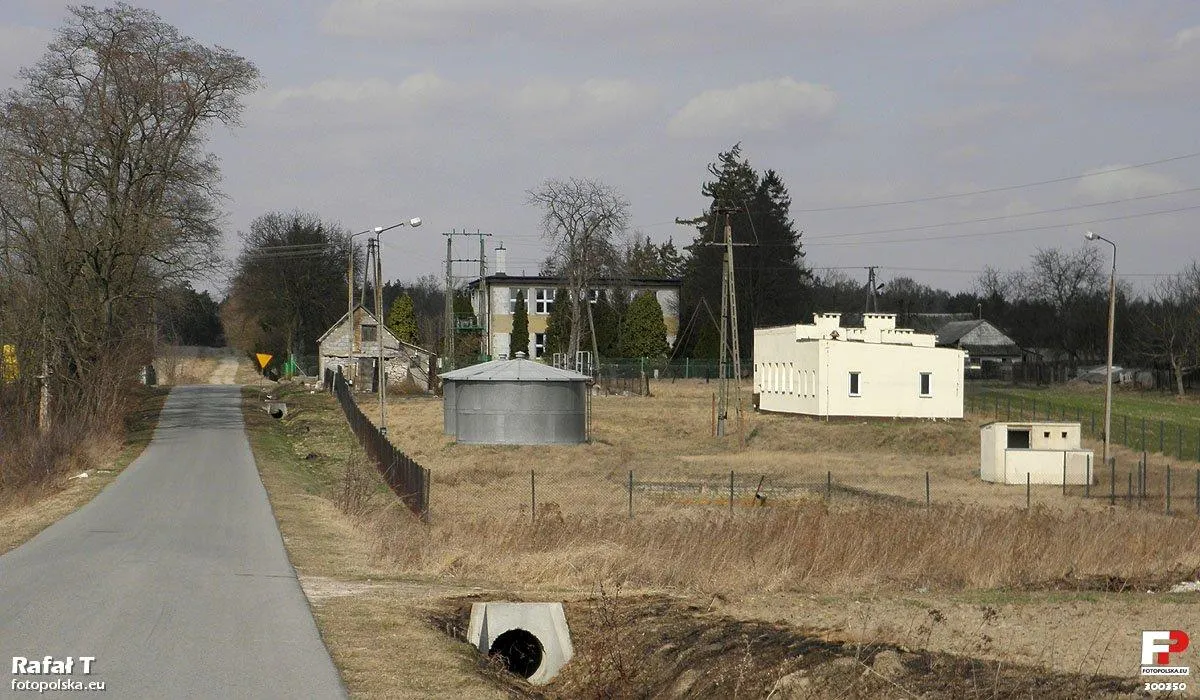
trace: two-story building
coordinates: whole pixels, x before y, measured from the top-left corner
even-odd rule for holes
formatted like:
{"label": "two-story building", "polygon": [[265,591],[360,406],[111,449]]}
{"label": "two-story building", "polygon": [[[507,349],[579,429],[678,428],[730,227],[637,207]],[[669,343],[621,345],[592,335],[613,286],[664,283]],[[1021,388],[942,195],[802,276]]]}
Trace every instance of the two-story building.
{"label": "two-story building", "polygon": [[[486,344],[484,353],[494,358],[509,358],[518,292],[523,292],[527,312],[530,356],[536,358],[545,355],[547,325],[557,291],[567,287],[567,280],[560,277],[533,275],[508,275],[503,247],[495,250],[495,272],[467,284],[476,318],[472,320],[474,326],[482,328]],[[667,344],[673,344],[679,331],[679,302],[683,281],[673,278],[600,278],[595,280],[589,296],[594,303],[602,289],[610,301],[617,293],[625,294],[631,299],[644,292],[654,293],[663,312]]]}

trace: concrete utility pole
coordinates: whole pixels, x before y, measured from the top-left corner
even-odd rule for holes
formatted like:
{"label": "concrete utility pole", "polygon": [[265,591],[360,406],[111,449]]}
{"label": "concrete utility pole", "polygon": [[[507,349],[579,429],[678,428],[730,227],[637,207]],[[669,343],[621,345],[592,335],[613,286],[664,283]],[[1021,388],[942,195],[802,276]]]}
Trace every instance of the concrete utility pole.
{"label": "concrete utility pole", "polygon": [[444,369],[449,370],[454,369],[455,338],[454,299],[454,293],[452,259],[452,234],[445,234],[446,238],[446,258],[445,279],[446,283],[444,317],[445,332],[444,341],[444,354],[445,358]]}
{"label": "concrete utility pole", "polygon": [[380,242],[377,235],[374,239],[369,239],[375,259],[374,272],[374,302],[376,319],[377,353],[377,373],[380,421],[379,427],[380,433],[386,436],[387,429],[386,416],[386,373],[384,363],[384,346],[383,341],[385,324],[382,314],[381,264],[379,252]]}
{"label": "concrete utility pole", "polygon": [[1112,378],[1114,335],[1116,262],[1117,250],[1116,243],[1091,231],[1085,232],[1085,238],[1089,240],[1103,240],[1113,247],[1112,266],[1110,276],[1108,325],[1107,330],[1107,351],[1104,434],[1102,457],[1102,464],[1107,463],[1110,443],[1112,400]]}
{"label": "concrete utility pole", "polygon": [[742,427],[742,412],[740,391],[741,377],[740,352],[735,271],[734,266],[734,245],[732,239],[731,214],[734,209],[721,209],[725,214],[724,244],[725,248],[724,254],[722,280],[722,298],[720,340],[719,381],[719,398],[717,414],[717,434],[719,438],[726,434],[726,420],[728,416],[729,384],[730,378],[727,357],[732,354],[735,408],[739,424],[739,435]]}
{"label": "concrete utility pole", "polygon": [[864,309],[864,313],[869,313],[878,312],[878,307],[877,294],[883,285],[876,285],[876,272],[877,266],[868,266],[867,300]]}

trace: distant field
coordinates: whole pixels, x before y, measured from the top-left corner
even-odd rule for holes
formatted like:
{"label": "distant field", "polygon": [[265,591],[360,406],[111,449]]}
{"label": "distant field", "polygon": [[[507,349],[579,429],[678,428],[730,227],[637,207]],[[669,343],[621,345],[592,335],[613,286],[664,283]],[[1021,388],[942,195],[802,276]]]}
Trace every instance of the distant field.
{"label": "distant field", "polygon": [[[1200,394],[1180,399],[1169,393],[1135,390],[1115,386],[1113,393],[1113,413],[1150,421],[1164,420],[1200,428]],[[1103,385],[1073,384],[1042,387],[1015,387],[1007,385],[968,385],[968,396],[1007,396],[1027,402],[1036,401],[1044,404],[1050,402],[1057,406],[1080,410],[1086,413],[1093,411],[1102,416],[1105,397]]]}

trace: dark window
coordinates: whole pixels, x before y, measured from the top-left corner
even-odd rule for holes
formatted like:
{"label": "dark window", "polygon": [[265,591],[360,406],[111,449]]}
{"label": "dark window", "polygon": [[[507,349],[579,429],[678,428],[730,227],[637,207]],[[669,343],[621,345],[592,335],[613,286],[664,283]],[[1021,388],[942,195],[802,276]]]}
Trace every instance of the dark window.
{"label": "dark window", "polygon": [[377,338],[376,331],[378,326],[365,324],[361,326],[362,334],[362,342],[376,342]]}
{"label": "dark window", "polygon": [[1007,447],[1011,449],[1030,449],[1030,430],[1026,429],[1008,429],[1008,436]]}
{"label": "dark window", "polygon": [[920,374],[920,396],[931,396],[931,373],[924,372]]}
{"label": "dark window", "polygon": [[1049,438],[1050,436],[1050,432],[1046,431],[1045,433],[1044,431],[1044,438]]}
{"label": "dark window", "polygon": [[849,394],[852,396],[860,396],[860,372],[849,372]]}
{"label": "dark window", "polygon": [[1068,433],[1065,431],[1061,433],[1061,437],[1064,439],[1067,438]]}

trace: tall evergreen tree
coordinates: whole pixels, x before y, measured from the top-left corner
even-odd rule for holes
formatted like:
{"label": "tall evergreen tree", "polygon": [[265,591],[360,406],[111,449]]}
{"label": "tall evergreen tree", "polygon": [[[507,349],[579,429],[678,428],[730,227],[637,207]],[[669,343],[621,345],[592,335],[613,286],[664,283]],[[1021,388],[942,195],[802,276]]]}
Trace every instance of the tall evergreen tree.
{"label": "tall evergreen tree", "polygon": [[625,357],[662,357],[670,350],[666,340],[666,330],[661,307],[654,292],[644,292],[637,295],[630,305],[622,324],[621,343],[621,354]]}
{"label": "tall evergreen tree", "polygon": [[515,358],[518,352],[524,352],[528,358],[529,352],[528,312],[523,290],[518,290],[517,294],[510,338],[509,357]]}
{"label": "tall evergreen tree", "polygon": [[[721,286],[724,249],[722,245],[727,215],[735,244],[734,261],[741,352],[746,356],[752,354],[753,328],[803,321],[811,312],[810,291],[811,273],[804,267],[800,236],[790,216],[790,197],[780,176],[771,169],[760,176],[742,156],[740,144],[718,155],[717,162],[708,166],[713,179],[702,186],[702,194],[710,200],[708,211],[697,220],[698,236],[687,249],[690,254],[683,269],[684,288],[681,317],[690,317],[703,298],[716,314],[721,307]],[[683,339],[685,351],[694,353],[705,324],[696,323],[689,339]]]}
{"label": "tall evergreen tree", "polygon": [[390,307],[386,320],[386,324],[389,330],[401,341],[412,344],[417,344],[419,335],[413,298],[407,294],[401,294],[394,299]]}
{"label": "tall evergreen tree", "polygon": [[547,326],[544,352],[549,355],[556,353],[564,353],[568,351],[571,333],[571,310],[566,290],[558,289],[555,295],[552,309],[547,322]]}

